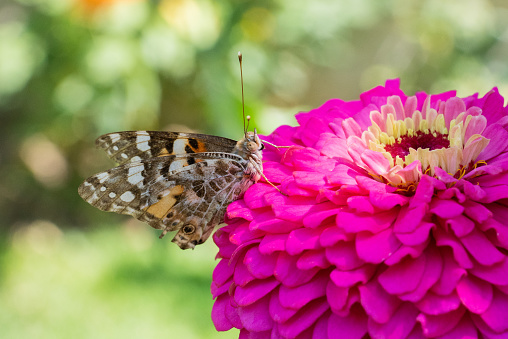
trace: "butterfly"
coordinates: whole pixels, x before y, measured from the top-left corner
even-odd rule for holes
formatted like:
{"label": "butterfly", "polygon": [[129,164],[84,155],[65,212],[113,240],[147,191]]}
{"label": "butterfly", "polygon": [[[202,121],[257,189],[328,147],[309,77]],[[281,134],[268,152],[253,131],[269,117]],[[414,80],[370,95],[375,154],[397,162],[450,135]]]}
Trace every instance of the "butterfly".
{"label": "butterfly", "polygon": [[79,195],[88,203],[101,210],[130,215],[162,231],[161,238],[168,232],[177,231],[172,241],[182,249],[189,249],[205,242],[218,224],[224,222],[225,213],[228,205],[242,196],[247,189],[263,176],[262,151],[264,146],[256,132],[248,132],[244,128],[244,137],[237,142],[227,138],[202,134],[155,131],[127,131],[102,135],[96,141],[97,147],[103,149],[109,157],[118,163],[118,167],[94,175],[84,181],[78,189]]}

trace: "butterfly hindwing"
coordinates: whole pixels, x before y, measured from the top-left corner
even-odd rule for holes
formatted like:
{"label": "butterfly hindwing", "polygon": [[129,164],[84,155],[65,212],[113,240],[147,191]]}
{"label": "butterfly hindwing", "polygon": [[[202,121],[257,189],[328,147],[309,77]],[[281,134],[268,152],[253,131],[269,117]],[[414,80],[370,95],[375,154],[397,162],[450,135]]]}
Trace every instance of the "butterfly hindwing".
{"label": "butterfly hindwing", "polygon": [[226,138],[202,134],[156,131],[125,131],[123,132],[111,133],[103,135],[96,140],[96,144],[98,148],[104,149],[108,156],[116,162],[122,164],[129,162],[135,162],[155,157],[173,155],[206,152],[231,152],[236,145],[236,141]]}
{"label": "butterfly hindwing", "polygon": [[204,242],[216,225],[222,222],[228,204],[232,202],[250,186],[251,181],[242,179],[247,162],[241,157],[235,154],[215,152],[162,156],[135,162],[126,163],[108,171],[97,174],[86,180],[79,188],[79,194],[92,205],[102,210],[131,215],[158,229],[162,229],[164,234],[168,231],[179,230],[173,240],[182,248],[192,248],[197,244]]}

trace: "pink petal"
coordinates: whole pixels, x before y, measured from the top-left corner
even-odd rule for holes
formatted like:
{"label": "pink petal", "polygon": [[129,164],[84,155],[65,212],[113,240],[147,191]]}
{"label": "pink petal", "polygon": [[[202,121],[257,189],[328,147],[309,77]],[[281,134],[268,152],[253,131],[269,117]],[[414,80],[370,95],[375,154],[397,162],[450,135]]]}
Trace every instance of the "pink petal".
{"label": "pink petal", "polygon": [[430,212],[435,214],[439,217],[444,219],[448,219],[456,217],[462,214],[465,208],[460,204],[451,200],[432,199],[431,207]]}
{"label": "pink petal", "polygon": [[415,259],[408,258],[396,265],[391,266],[385,271],[379,275],[378,280],[379,282],[386,291],[391,294],[401,294],[411,292],[415,290],[420,282],[425,271],[426,261],[425,256],[421,256]]}
{"label": "pink petal", "polygon": [[319,238],[321,233],[321,229],[300,228],[295,230],[290,233],[286,243],[286,249],[289,255],[294,255],[301,254],[304,250],[311,249],[318,249],[320,246],[319,242]]}
{"label": "pink petal", "polygon": [[245,265],[230,265],[235,267],[234,274],[234,283],[239,286],[244,286],[248,284],[250,282],[255,280],[257,279],[253,276]]}
{"label": "pink petal", "polygon": [[342,127],[346,138],[353,136],[361,137],[363,130],[353,118],[347,118],[342,121]]}
{"label": "pink petal", "polygon": [[266,202],[265,197],[267,193],[275,194],[275,190],[272,190],[271,186],[267,184],[261,183],[257,183],[249,188],[245,194],[243,200],[248,208],[253,209],[265,207],[271,205]]}
{"label": "pink petal", "polygon": [[329,133],[325,133],[320,135],[315,147],[322,154],[331,158],[336,157],[349,159],[349,156],[347,152],[347,140],[339,138],[334,134]]}
{"label": "pink petal", "polygon": [[259,252],[266,254],[271,254],[278,251],[284,251],[286,248],[286,241],[289,235],[285,234],[266,234],[263,238],[259,244]]}
{"label": "pink petal", "polygon": [[371,169],[373,173],[378,175],[382,175],[386,173],[390,170],[390,165],[389,160],[385,158],[383,154],[379,152],[370,150],[368,149],[361,153],[361,158],[364,163]]}
{"label": "pink petal", "polygon": [[290,231],[301,227],[301,225],[297,223],[276,218],[272,211],[268,211],[264,213],[257,214],[252,222],[250,223],[249,228],[252,231],[263,231],[271,233],[287,233]]}
{"label": "pink petal", "polygon": [[457,286],[457,292],[463,305],[470,311],[474,313],[480,314],[484,312],[490,305],[492,301],[493,296],[493,292],[492,285],[488,283],[473,276],[463,276]]}
{"label": "pink petal", "polygon": [[450,121],[455,118],[461,113],[466,111],[466,107],[463,100],[457,97],[452,97],[446,101],[445,106],[444,117],[445,115],[445,124],[448,128],[450,125]]}
{"label": "pink petal", "polygon": [[365,212],[369,214],[373,214],[375,213],[375,209],[373,205],[371,203],[369,197],[365,196],[355,196],[347,198],[347,205],[350,209],[350,210],[355,212],[358,213]]}
{"label": "pink petal", "polygon": [[456,260],[460,267],[469,269],[473,267],[473,263],[469,257],[467,252],[459,241],[453,234],[444,232],[441,228],[436,228],[433,233],[436,240],[436,245],[439,247],[449,246],[452,250],[454,259]]}
{"label": "pink petal", "polygon": [[[349,166],[342,164],[337,164],[331,173],[327,174],[327,182],[328,184],[340,186],[345,185],[356,185],[357,183],[355,177],[359,174],[358,171],[353,170],[351,166]],[[357,169],[360,170],[360,168]]]}
{"label": "pink petal", "polygon": [[246,220],[251,221],[253,218],[251,211],[247,206],[244,200],[237,200],[232,203],[228,206],[227,213],[228,217],[232,219],[233,218],[242,218]]}
{"label": "pink petal", "polygon": [[337,338],[338,339],[346,338],[351,339],[360,339],[364,336],[367,331],[367,317],[360,311],[356,310],[354,311],[352,310],[348,317],[342,317],[335,315],[337,314],[332,313],[328,321],[328,338],[331,339]]}
{"label": "pink petal", "polygon": [[303,218],[309,211],[314,205],[313,199],[301,198],[296,198],[292,199],[290,198],[285,205],[273,205],[272,209],[276,217],[284,220],[297,223],[302,221]]}
{"label": "pink petal", "polygon": [[342,211],[337,215],[337,226],[342,227],[346,232],[351,233],[356,233],[362,231],[368,231],[373,233],[377,233],[391,226],[397,215],[396,211],[391,211],[381,212],[373,216],[369,214],[363,213],[354,213]]}
{"label": "pink petal", "polygon": [[423,274],[422,278],[415,290],[408,293],[403,294],[399,295],[399,299],[415,302],[421,300],[430,288],[438,281],[441,276],[443,264],[442,263],[442,259],[439,253],[434,246],[432,247],[425,252],[426,260],[425,270]]}
{"label": "pink petal", "polygon": [[421,222],[417,227],[415,231],[411,233],[396,233],[395,235],[400,242],[405,245],[409,246],[413,246],[422,244],[428,241],[430,234],[430,230],[437,227],[434,223],[426,222]]}
{"label": "pink petal", "polygon": [[366,262],[378,264],[382,262],[392,254],[396,249],[400,247],[400,243],[393,233],[391,228],[389,228],[376,234],[372,234],[368,232],[361,232],[357,234],[356,243],[356,249],[359,258]]}
{"label": "pink petal", "polygon": [[385,260],[384,264],[391,266],[399,264],[402,261],[409,257],[414,259],[420,257],[425,250],[430,240],[428,240],[422,244],[410,246],[403,245],[398,248],[392,255]]}
{"label": "pink petal", "polygon": [[245,329],[249,331],[256,332],[266,331],[271,329],[273,325],[273,321],[270,316],[268,310],[270,297],[268,296],[263,298],[255,303],[250,305],[238,308],[238,314],[240,318],[242,324]]}
{"label": "pink petal", "polygon": [[290,287],[294,287],[305,283],[311,280],[316,274],[321,269],[317,268],[306,270],[301,270],[297,268],[296,263],[299,257],[295,256],[291,256],[284,252],[279,254],[275,270],[275,277],[280,281],[286,286]]}
{"label": "pink petal", "polygon": [[292,171],[287,167],[277,162],[273,161],[263,162],[263,172],[268,179],[273,183],[279,183],[283,182],[286,178],[291,176],[292,175]]}
{"label": "pink petal", "polygon": [[257,280],[253,281],[244,287],[240,286],[237,287],[234,293],[234,298],[236,302],[239,306],[245,306],[250,305],[257,301],[269,293],[279,285],[279,283],[276,279],[272,278],[261,280]]}
{"label": "pink petal", "polygon": [[310,209],[308,213],[303,219],[303,226],[310,228],[314,228],[319,226],[323,223],[329,218],[337,215],[340,210],[335,204],[329,202],[325,202],[320,204],[316,205]]}
{"label": "pink petal", "polygon": [[480,115],[478,116],[472,116],[472,117],[464,132],[464,140],[469,140],[469,138],[475,134],[482,134],[487,124],[487,120],[484,116]]}
{"label": "pink petal", "polygon": [[421,313],[417,316],[417,320],[421,323],[423,332],[425,336],[430,337],[440,336],[445,334],[455,328],[460,321],[465,312],[465,308],[461,307],[457,309],[457,310],[440,315],[428,315]]}
{"label": "pink petal", "polygon": [[301,270],[306,270],[317,267],[324,269],[330,267],[331,263],[327,260],[324,248],[319,250],[309,250],[304,252],[300,257],[297,262],[297,268]]}
{"label": "pink petal", "polygon": [[316,172],[302,171],[293,171],[293,175],[296,185],[302,188],[309,189],[317,191],[326,184],[325,178],[326,178],[324,174]]}
{"label": "pink petal", "polygon": [[228,279],[232,277],[234,271],[234,267],[229,265],[229,260],[223,259],[219,261],[219,262],[215,268],[212,276],[214,284],[215,283],[218,285],[223,285]]}
{"label": "pink petal", "polygon": [[319,274],[309,282],[295,287],[287,287],[282,285],[279,290],[279,300],[281,305],[286,308],[300,309],[311,301],[320,297],[324,296],[326,293],[326,287],[328,283],[329,279],[328,274]]}
{"label": "pink petal", "polygon": [[502,152],[508,147],[508,132],[501,126],[497,124],[489,125],[482,134],[485,137],[490,140],[489,145],[479,154],[478,159],[482,159],[488,161]]}
{"label": "pink petal", "polygon": [[435,293],[439,295],[448,295],[454,291],[458,283],[462,276],[466,274],[466,270],[460,267],[454,259],[449,253],[451,250],[447,249],[445,250],[441,250],[443,261],[443,268],[441,278],[437,282],[432,288],[431,290]]}
{"label": "pink petal", "polygon": [[381,324],[374,321],[371,317],[368,322],[369,334],[374,338],[406,338],[412,330],[416,322],[416,318],[418,314],[418,310],[412,305],[408,303],[403,303],[386,323]]}
{"label": "pink petal", "polygon": [[388,322],[401,303],[399,299],[396,297],[387,293],[376,280],[372,280],[358,287],[360,294],[361,303],[368,316],[377,323],[384,323]]}
{"label": "pink petal", "polygon": [[497,333],[490,328],[480,317],[479,315],[472,314],[471,318],[478,329],[481,335],[486,339],[506,339],[508,335],[508,331],[500,333]]}
{"label": "pink petal", "polygon": [[427,204],[420,204],[413,208],[405,207],[401,208],[393,227],[395,233],[413,233],[420,223],[422,219],[426,214],[428,210]]}
{"label": "pink petal", "polygon": [[349,288],[343,287],[339,287],[330,280],[327,285],[326,292],[327,300],[330,305],[331,309],[335,312],[343,309],[346,304],[348,300],[349,294]]}
{"label": "pink petal", "polygon": [[439,295],[429,292],[419,301],[415,305],[421,311],[429,315],[438,315],[445,314],[454,310],[458,309],[461,304],[461,301],[455,292],[448,295]]}
{"label": "pink petal", "polygon": [[305,330],[309,328],[328,310],[329,306],[324,299],[318,299],[308,304],[308,305],[303,308],[294,316],[290,319],[284,323],[279,325],[279,331],[282,336],[288,338],[294,338]]}
{"label": "pink petal", "polygon": [[347,271],[343,271],[336,269],[331,272],[330,277],[337,286],[342,287],[350,287],[358,283],[365,283],[375,274],[376,266],[367,264],[363,266],[356,269]]}
{"label": "pink petal", "polygon": [[312,339],[317,339],[326,338],[328,334],[328,324],[329,314],[325,313],[317,320],[315,325],[314,328]]}
{"label": "pink petal", "polygon": [[467,235],[460,238],[460,240],[464,246],[468,251],[480,264],[490,266],[503,260],[506,256],[499,251],[487,238],[484,233],[479,231],[475,229]]}
{"label": "pink petal", "polygon": [[459,215],[459,216],[446,220],[446,226],[449,226],[453,231],[457,237],[461,237],[465,236],[471,232],[472,232],[475,226],[475,223],[471,220],[463,215]]}
{"label": "pink petal", "polygon": [[498,333],[504,332],[508,331],[508,296],[494,288],[494,293],[490,307],[483,313],[479,315],[485,323],[494,331]]}
{"label": "pink petal", "polygon": [[320,237],[320,242],[321,246],[326,247],[330,247],[336,245],[340,241],[346,241],[348,242],[354,240],[354,234],[346,234],[343,229],[339,228],[340,227],[333,226],[329,227],[323,231]]}
{"label": "pink petal", "polygon": [[243,261],[245,265],[249,271],[255,278],[260,279],[264,279],[269,277],[274,274],[275,267],[278,255],[274,254],[269,255],[263,254],[260,252],[258,247],[251,247],[246,253]]}
{"label": "pink petal", "polygon": [[212,320],[217,331],[227,331],[233,327],[229,320],[226,317],[226,310],[225,312],[226,306],[230,303],[228,295],[222,295],[218,297],[213,306],[211,316],[212,316]]}
{"label": "pink petal", "polygon": [[444,335],[439,337],[439,339],[478,339],[478,332],[476,328],[468,317],[464,316],[457,326],[452,330]]}
{"label": "pink petal", "polygon": [[239,329],[243,327],[241,320],[238,314],[238,310],[237,308],[232,306],[231,304],[231,300],[229,298],[228,301],[226,305],[225,310],[226,317],[233,326],[234,327]]}
{"label": "pink petal", "polygon": [[326,257],[329,262],[334,265],[339,269],[344,270],[349,270],[357,268],[365,264],[365,262],[358,257],[355,246],[354,242],[343,242],[340,246],[326,247]]}
{"label": "pink petal", "polygon": [[270,315],[275,322],[279,323],[283,323],[285,322],[298,312],[298,310],[294,309],[285,308],[280,304],[278,290],[275,290],[271,295],[269,306],[269,311]]}

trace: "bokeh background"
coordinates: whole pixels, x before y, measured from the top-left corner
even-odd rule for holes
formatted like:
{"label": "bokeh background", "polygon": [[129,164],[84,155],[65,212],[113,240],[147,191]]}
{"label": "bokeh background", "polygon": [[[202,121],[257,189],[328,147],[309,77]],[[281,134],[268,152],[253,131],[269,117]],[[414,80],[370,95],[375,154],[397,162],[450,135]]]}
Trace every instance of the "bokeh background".
{"label": "bokeh background", "polygon": [[81,201],[76,188],[85,177],[114,165],[94,147],[94,139],[101,134],[120,130],[157,129],[204,132],[237,139],[242,136],[241,98],[237,52],[243,51],[246,110],[253,118],[252,125],[267,134],[280,124],[295,124],[294,114],[318,106],[329,98],[356,99],[361,92],[398,76],[406,93],[418,91],[438,92],[456,89],[459,95],[483,94],[494,86],[508,96],[508,3],[504,1],[471,0],[427,1],[387,0],[254,0],[151,0],[1,0],[0,5],[0,337],[11,338],[234,338],[238,332],[216,333],[210,318],[212,299],[209,291],[216,250],[212,240],[193,251],[180,251],[169,239],[158,240],[159,233],[129,217],[100,212]]}

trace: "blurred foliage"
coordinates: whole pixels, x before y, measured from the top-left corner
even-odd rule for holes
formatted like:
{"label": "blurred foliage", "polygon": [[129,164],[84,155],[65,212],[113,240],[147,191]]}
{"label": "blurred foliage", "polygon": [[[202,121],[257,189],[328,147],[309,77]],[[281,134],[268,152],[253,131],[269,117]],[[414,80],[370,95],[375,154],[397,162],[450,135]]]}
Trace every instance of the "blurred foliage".
{"label": "blurred foliage", "polygon": [[[243,51],[246,110],[259,130],[267,134],[280,124],[294,124],[294,113],[318,106],[330,98],[356,99],[361,92],[394,77],[401,77],[403,89],[409,93],[422,90],[433,92],[457,89],[460,96],[485,92],[497,85],[505,96],[508,91],[508,3],[498,0],[405,1],[401,0],[260,0],[256,1],[196,0],[125,1],[117,0],[4,0],[0,5],[0,212],[4,237],[1,272],[2,300],[6,300],[0,318],[0,325],[12,337],[67,337],[74,330],[86,337],[124,337],[164,336],[176,325],[183,337],[208,337],[213,331],[209,316],[211,302],[208,290],[214,252],[212,243],[191,253],[181,253],[168,241],[155,241],[142,251],[129,248],[111,234],[112,224],[125,223],[129,218],[96,211],[78,197],[76,188],[85,177],[113,165],[93,147],[93,140],[102,133],[135,129],[191,130],[238,139],[242,135],[241,101],[237,51]],[[60,329],[57,318],[61,316],[68,325]],[[190,271],[197,261],[207,258],[205,263]],[[189,306],[182,295],[189,296]],[[46,246],[42,253],[37,246]]]}

